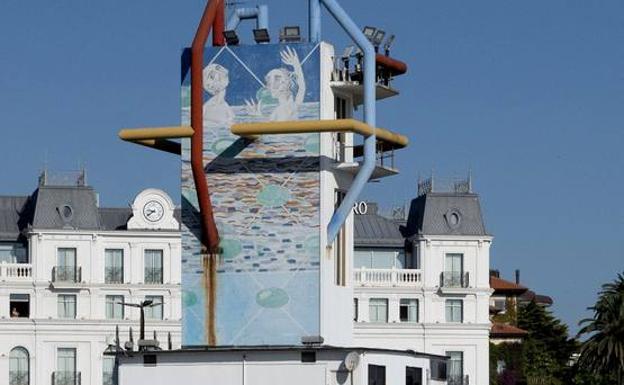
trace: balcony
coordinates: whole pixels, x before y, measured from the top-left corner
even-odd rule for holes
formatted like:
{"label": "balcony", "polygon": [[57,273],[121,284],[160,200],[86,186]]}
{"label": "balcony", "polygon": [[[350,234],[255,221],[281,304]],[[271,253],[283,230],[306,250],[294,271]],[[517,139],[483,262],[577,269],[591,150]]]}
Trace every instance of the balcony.
{"label": "balcony", "polygon": [[81,372],[65,371],[56,371],[52,373],[52,385],[81,385]]}
{"label": "balcony", "polygon": [[8,263],[4,262],[0,264],[0,280],[5,281],[27,281],[32,280],[32,264],[16,263]]}
{"label": "balcony", "polygon": [[358,269],[354,269],[354,283],[358,286],[381,287],[413,287],[422,286],[422,273],[420,269],[398,269],[394,268],[388,269],[376,269],[360,268]]}
{"label": "balcony", "polygon": [[79,283],[82,281],[81,276],[81,267],[71,266],[54,266],[52,272],[52,283]]}
{"label": "balcony", "polygon": [[440,287],[447,288],[469,288],[469,272],[449,271],[451,272],[442,272],[440,276]]}
{"label": "balcony", "polygon": [[108,284],[122,284],[124,283],[123,272],[123,268],[121,267],[106,267],[105,270],[105,283]]}

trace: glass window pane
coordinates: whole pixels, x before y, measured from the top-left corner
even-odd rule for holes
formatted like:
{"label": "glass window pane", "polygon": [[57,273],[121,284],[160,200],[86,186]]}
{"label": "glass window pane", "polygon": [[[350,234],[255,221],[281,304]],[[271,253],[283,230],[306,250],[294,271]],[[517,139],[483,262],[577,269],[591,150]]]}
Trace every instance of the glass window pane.
{"label": "glass window pane", "polygon": [[382,269],[389,269],[394,267],[396,255],[396,251],[390,251],[374,250],[373,255],[372,267]]}
{"label": "glass window pane", "polygon": [[371,298],[369,301],[369,316],[370,322],[387,322],[388,315],[387,313],[388,303],[388,299],[378,298]]}
{"label": "glass window pane", "polygon": [[354,268],[361,268],[363,267],[368,268],[372,268],[372,259],[371,261],[372,252],[367,250],[365,251],[360,251],[356,250],[354,253]]}
{"label": "glass window pane", "polygon": [[29,354],[24,348],[20,347],[16,347],[11,350],[9,356],[9,385],[29,385]]}
{"label": "glass window pane", "polygon": [[145,270],[144,275],[144,279],[145,283],[162,283],[162,270],[163,250],[145,250],[145,257],[144,266]]}
{"label": "glass window pane", "polygon": [[145,315],[146,319],[152,319],[163,320],[163,296],[146,296],[144,300],[151,300],[155,305],[153,306],[145,307],[144,312],[145,310]]}

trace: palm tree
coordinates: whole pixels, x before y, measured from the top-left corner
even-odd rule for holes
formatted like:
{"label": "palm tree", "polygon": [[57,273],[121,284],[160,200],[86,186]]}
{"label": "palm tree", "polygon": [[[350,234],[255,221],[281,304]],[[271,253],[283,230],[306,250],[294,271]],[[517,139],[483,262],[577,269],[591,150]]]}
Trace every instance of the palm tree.
{"label": "palm tree", "polygon": [[619,385],[624,384],[624,274],[619,274],[614,282],[603,285],[596,304],[590,308],[594,313],[593,318],[585,319],[578,324],[582,327],[577,336],[590,336],[583,343],[580,350],[579,367],[597,376],[614,377]]}

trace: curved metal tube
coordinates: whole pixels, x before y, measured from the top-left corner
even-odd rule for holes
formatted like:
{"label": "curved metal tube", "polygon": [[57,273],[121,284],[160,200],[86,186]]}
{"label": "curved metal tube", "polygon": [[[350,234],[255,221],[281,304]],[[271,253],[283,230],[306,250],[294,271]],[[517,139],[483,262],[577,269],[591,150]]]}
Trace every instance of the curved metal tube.
{"label": "curved metal tube", "polygon": [[308,27],[309,39],[310,42],[320,42],[321,38],[321,9],[320,0],[309,0],[309,23]]}
{"label": "curved metal tube", "polygon": [[238,26],[242,20],[251,19],[256,19],[256,29],[268,29],[268,7],[265,5],[259,5],[255,7],[236,8],[228,20],[226,30],[236,30]]}
{"label": "curved metal tube", "polygon": [[376,64],[382,66],[391,71],[392,76],[405,74],[407,71],[407,64],[399,60],[380,54],[376,54]]}
{"label": "curved metal tube", "polygon": [[[376,123],[375,88],[376,54],[372,44],[344,10],[335,0],[320,0],[337,21],[363,52],[364,56],[363,70],[364,74],[363,80],[364,90],[364,122],[374,128]],[[327,245],[331,245],[351,212],[353,206],[374,171],[375,165],[375,148],[376,140],[375,129],[373,133],[364,140],[364,158],[361,169],[355,177],[350,188],[342,202],[331,218],[327,230]]]}
{"label": "curved metal tube", "polygon": [[203,78],[202,74],[203,68],[204,48],[212,27],[214,26],[213,37],[213,44],[223,43],[223,31],[218,28],[223,28],[223,17],[222,12],[224,5],[222,0],[210,0],[204,11],[191,47],[191,126],[194,132],[191,138],[191,167],[199,205],[202,224],[202,242],[211,254],[215,254],[218,250],[219,240],[218,232],[215,221],[203,164]]}

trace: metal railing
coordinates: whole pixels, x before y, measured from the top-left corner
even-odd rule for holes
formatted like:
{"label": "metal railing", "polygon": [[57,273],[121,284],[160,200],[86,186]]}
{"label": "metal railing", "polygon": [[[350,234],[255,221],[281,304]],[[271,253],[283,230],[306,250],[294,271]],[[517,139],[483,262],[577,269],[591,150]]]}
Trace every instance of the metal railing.
{"label": "metal railing", "polygon": [[121,267],[105,267],[105,283],[110,284],[120,284],[124,282],[123,272],[123,268]]}
{"label": "metal railing", "polygon": [[81,267],[73,266],[54,266],[52,272],[52,282],[66,282],[77,283],[81,282]]}
{"label": "metal railing", "polygon": [[9,371],[9,383],[12,385],[29,385],[29,373],[27,372],[13,371]]}
{"label": "metal railing", "polygon": [[16,263],[10,263],[2,262],[0,265],[0,279],[5,280],[17,280],[15,281],[23,280],[27,280],[32,278],[32,264]]}
{"label": "metal railing", "polygon": [[52,373],[52,385],[81,385],[81,373],[73,371],[56,371]]}
{"label": "metal railing", "polygon": [[418,269],[398,269],[394,268],[388,269],[378,269],[361,268],[357,269],[354,269],[354,283],[361,286],[418,286],[422,285],[422,272]]}
{"label": "metal railing", "polygon": [[449,271],[451,272],[442,272],[440,278],[440,286],[448,288],[465,288],[469,287],[469,273],[467,272]]}
{"label": "metal railing", "polygon": [[162,268],[145,268],[144,277],[144,282],[147,284],[162,284],[163,282],[163,272]]}
{"label": "metal railing", "polygon": [[447,378],[447,384],[450,385],[469,385],[469,376],[467,375],[449,375]]}

